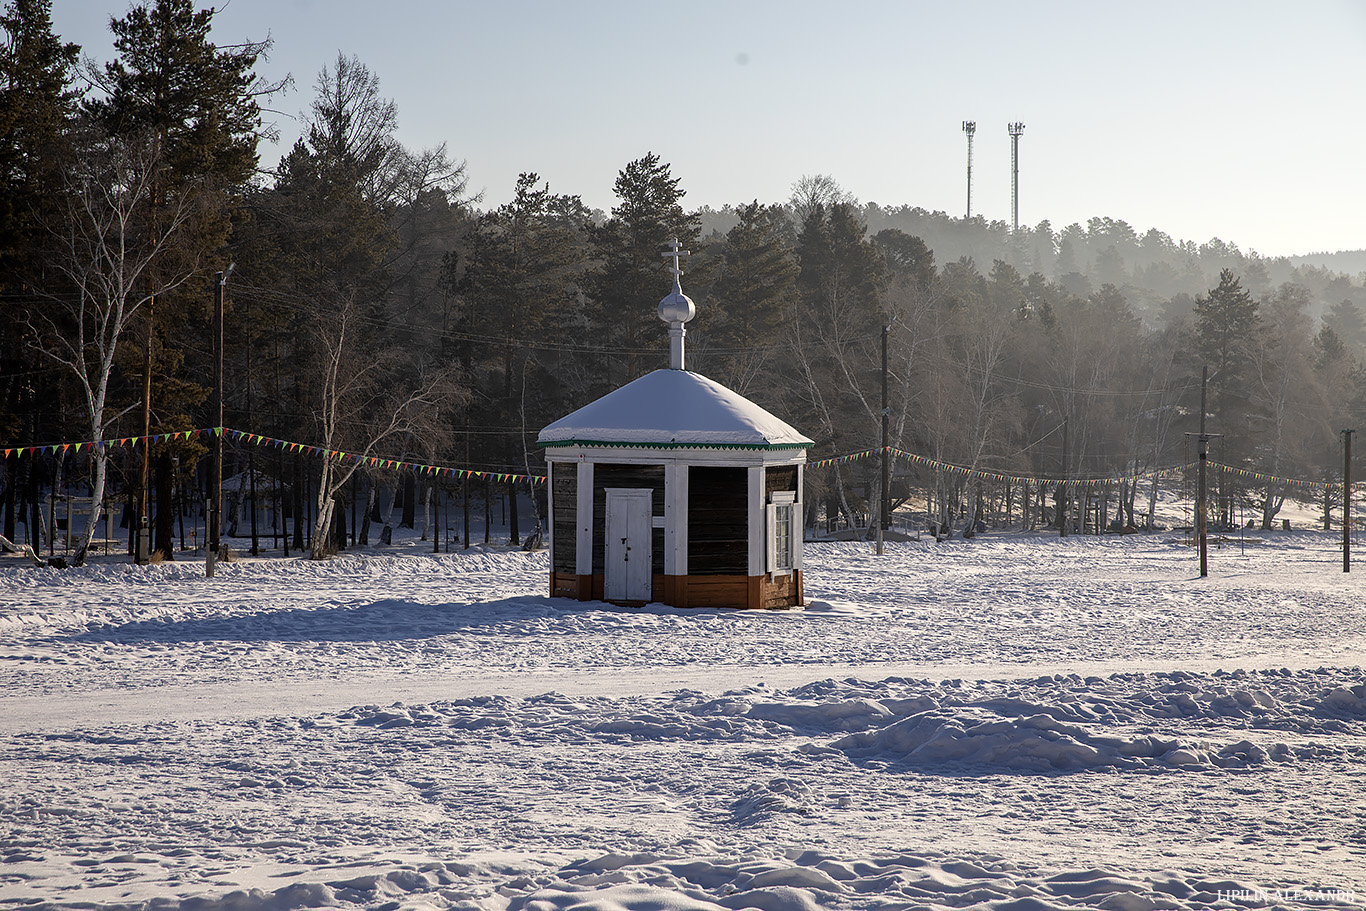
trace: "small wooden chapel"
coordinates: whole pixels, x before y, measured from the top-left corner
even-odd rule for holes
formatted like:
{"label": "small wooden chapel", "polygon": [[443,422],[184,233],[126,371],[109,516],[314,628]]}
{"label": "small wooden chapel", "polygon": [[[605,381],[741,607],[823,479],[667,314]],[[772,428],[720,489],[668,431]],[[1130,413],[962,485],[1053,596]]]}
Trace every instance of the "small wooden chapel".
{"label": "small wooden chapel", "polygon": [[636,605],[657,602],[679,607],[776,608],[802,605],[802,485],[806,451],[813,442],[769,412],[723,385],[684,368],[685,323],[695,315],[695,303],[682,292],[679,259],[687,255],[675,239],[665,257],[671,259],[675,287],[658,304],[658,315],[669,327],[670,367],[644,375],[542,429],[538,439],[548,465],[551,570],[550,596]]}

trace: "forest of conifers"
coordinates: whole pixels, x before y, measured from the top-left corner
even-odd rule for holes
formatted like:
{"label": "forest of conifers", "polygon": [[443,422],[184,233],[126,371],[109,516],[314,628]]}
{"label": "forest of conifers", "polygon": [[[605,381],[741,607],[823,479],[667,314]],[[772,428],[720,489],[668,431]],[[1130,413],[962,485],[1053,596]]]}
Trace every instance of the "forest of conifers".
{"label": "forest of conifers", "polygon": [[[1294,488],[1275,479],[1341,480],[1341,430],[1366,424],[1366,279],[1258,255],[1217,239],[1198,244],[1098,216],[1084,225],[1023,227],[852,200],[833,176],[804,176],[786,201],[689,210],[686,177],[655,153],[621,164],[611,212],[589,210],[569,188],[551,188],[528,169],[496,207],[470,195],[457,148],[408,149],[396,140],[397,112],[364,62],[341,54],[317,75],[301,138],[274,167],[262,167],[263,107],[278,89],[253,74],[264,47],[213,36],[213,13],[184,0],[148,0],[114,22],[116,59],[90,64],[51,30],[50,0],[9,0],[0,68],[0,283],[0,433],[3,533],[12,540],[46,491],[60,487],[150,510],[156,550],[172,555],[174,512],[204,503],[210,434],[130,446],[95,444],[216,426],[356,456],[347,460],[288,455],[247,443],[228,446],[227,476],[252,466],[267,487],[280,480],[299,539],[321,556],[334,546],[335,509],[360,493],[367,519],[401,490],[409,510],[432,483],[459,490],[472,478],[418,476],[371,458],[522,476],[544,473],[535,439],[540,427],[667,361],[667,335],[654,309],[672,285],[662,253],[674,237],[690,252],[682,284],[699,311],[688,327],[688,367],[738,390],[813,438],[813,461],[881,446],[882,336],[887,333],[890,442],[897,449],[968,470],[951,476],[898,461],[891,492],[952,525],[1046,523],[1049,505],[1030,484],[984,481],[984,470],[1032,479],[1112,477],[1122,523],[1143,526],[1146,507],[1127,478],[1192,461],[1203,368],[1208,370],[1206,419],[1212,460],[1259,474],[1252,482],[1225,471],[1217,479],[1216,522],[1252,515],[1268,526]],[[808,521],[864,522],[880,500],[875,460],[809,469]],[[223,419],[214,402],[216,292],[223,296]]]}

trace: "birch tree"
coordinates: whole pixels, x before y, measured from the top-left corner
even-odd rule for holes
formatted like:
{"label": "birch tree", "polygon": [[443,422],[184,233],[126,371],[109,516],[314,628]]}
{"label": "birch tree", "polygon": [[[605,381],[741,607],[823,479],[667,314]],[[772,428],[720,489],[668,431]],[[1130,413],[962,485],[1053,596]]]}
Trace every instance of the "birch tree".
{"label": "birch tree", "polygon": [[[232,204],[255,174],[262,121],[259,100],[279,90],[284,83],[261,80],[254,72],[257,59],[269,49],[270,41],[220,45],[211,37],[217,9],[197,9],[193,0],[144,0],[108,23],[114,38],[115,59],[102,66],[88,65],[84,73],[93,90],[84,102],[85,111],[110,137],[152,142],[159,160],[151,178],[145,233],[155,252],[141,278],[151,293],[144,303],[149,330],[146,342],[144,421],[150,434],[154,411],[161,426],[191,426],[190,409],[207,397],[207,389],[179,370],[185,350],[200,347],[176,336],[196,318],[207,318],[207,289],[200,284],[197,295],[177,294],[181,277],[226,266]],[[143,522],[155,519],[153,547],[163,560],[173,558],[173,510],[167,496],[158,496],[156,515],[142,516]],[[169,457],[156,460],[157,488],[169,495],[173,487]],[[180,222],[172,234],[160,222],[191,213],[194,220]],[[150,484],[151,452],[145,452],[143,484]],[[186,206],[183,197],[194,197],[193,205]],[[150,375],[160,374],[154,388]]]}
{"label": "birch tree", "polygon": [[411,322],[416,307],[405,283],[413,263],[413,225],[395,225],[395,214],[405,204],[451,205],[463,187],[459,166],[447,165],[442,149],[416,157],[395,141],[396,108],[378,93],[378,80],[358,59],[340,56],[319,74],[305,138],[299,140],[278,166],[273,187],[258,200],[262,231],[273,239],[261,248],[293,282],[291,304],[302,314],[281,344],[288,351],[299,409],[310,419],[310,432],[324,450],[348,452],[352,460],[322,459],[319,471],[310,556],[323,559],[335,550],[331,529],[339,494],[365,460],[378,452],[406,459],[414,449],[430,459],[450,435],[448,416],[465,401],[443,340]]}
{"label": "birch tree", "polygon": [[[1309,296],[1303,287],[1287,283],[1261,301],[1260,310],[1268,331],[1260,335],[1251,364],[1251,387],[1262,404],[1256,460],[1261,471],[1277,479],[1288,471],[1305,472],[1313,466],[1309,453],[1332,447],[1333,433],[1325,388],[1318,382],[1314,372],[1313,340],[1310,333]],[[1273,480],[1266,483],[1259,504],[1261,528],[1269,529],[1286,500],[1285,485]]]}
{"label": "birch tree", "polygon": [[364,321],[362,307],[354,297],[342,296],[340,306],[317,319],[313,328],[322,357],[318,426],[323,450],[334,451],[344,445],[357,447],[345,457],[324,457],[321,461],[310,557],[322,560],[336,551],[331,530],[340,493],[359,467],[388,444],[414,436],[431,437],[442,432],[444,417],[465,399],[452,371],[425,361],[414,361],[409,352],[397,346],[376,351],[368,345],[370,340],[361,330]]}
{"label": "birch tree", "polygon": [[[865,236],[865,230],[852,206],[838,203],[829,210],[817,202],[808,214],[799,236],[797,250],[800,269],[797,278],[799,305],[793,310],[791,344],[806,399],[816,411],[819,422],[816,442],[836,448],[863,448],[878,437],[880,402],[876,397],[879,340],[883,319],[878,307],[886,278],[886,259]],[[853,525],[853,517],[839,464],[832,468],[839,505]]]}
{"label": "birch tree", "polygon": [[[74,152],[66,170],[63,221],[47,225],[52,239],[46,260],[62,279],[58,292],[41,292],[49,305],[28,311],[34,342],[45,357],[62,366],[74,378],[82,398],[91,449],[94,512],[77,549],[77,561],[82,560],[97,527],[106,484],[109,451],[93,444],[108,437],[117,420],[137,405],[110,408],[110,386],[117,367],[120,346],[153,297],[148,273],[162,262],[161,251],[176,242],[198,216],[203,196],[198,191],[185,192],[160,206],[157,220],[149,218],[158,171],[165,165],[160,146],[153,134],[113,137],[88,121],[73,144]],[[176,269],[160,268],[156,287],[161,293],[189,282],[199,269],[195,257],[180,257]]]}
{"label": "birch tree", "polygon": [[[966,293],[958,310],[959,324],[952,350],[959,362],[965,396],[959,418],[965,448],[960,457],[973,473],[983,466],[992,446],[1009,435],[1013,418],[1013,395],[1001,382],[998,374],[1015,333],[1017,300],[999,300],[990,294]],[[968,488],[969,513],[963,531],[965,537],[973,537],[982,512],[981,480],[971,473]]]}

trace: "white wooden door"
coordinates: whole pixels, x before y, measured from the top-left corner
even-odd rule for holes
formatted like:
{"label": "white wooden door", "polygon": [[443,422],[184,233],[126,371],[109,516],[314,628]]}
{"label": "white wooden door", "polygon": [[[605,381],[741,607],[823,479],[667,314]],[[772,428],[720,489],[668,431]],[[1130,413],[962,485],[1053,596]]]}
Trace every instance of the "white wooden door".
{"label": "white wooden door", "polygon": [[604,597],[610,601],[650,601],[652,592],[652,493],[649,489],[607,488],[606,492]]}

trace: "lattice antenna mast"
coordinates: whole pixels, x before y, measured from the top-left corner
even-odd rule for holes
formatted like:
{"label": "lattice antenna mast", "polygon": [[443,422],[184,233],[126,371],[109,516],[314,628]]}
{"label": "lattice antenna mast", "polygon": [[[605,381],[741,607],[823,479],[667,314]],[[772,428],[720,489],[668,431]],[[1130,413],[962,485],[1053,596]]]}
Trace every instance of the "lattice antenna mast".
{"label": "lattice antenna mast", "polygon": [[971,219],[972,181],[973,140],[977,124],[973,121],[963,121],[962,128],[967,137],[967,210],[966,214],[967,218]]}
{"label": "lattice antenna mast", "polygon": [[1018,230],[1018,149],[1019,139],[1025,128],[1025,124],[1021,122],[1008,123],[1008,130],[1012,143],[1012,219],[1013,229]]}

